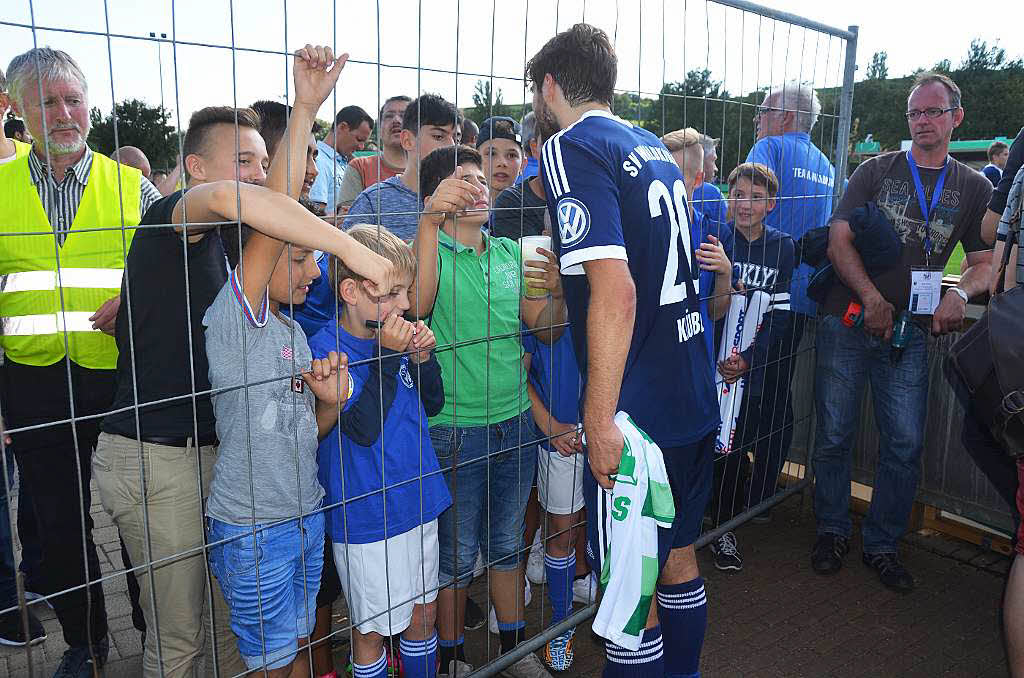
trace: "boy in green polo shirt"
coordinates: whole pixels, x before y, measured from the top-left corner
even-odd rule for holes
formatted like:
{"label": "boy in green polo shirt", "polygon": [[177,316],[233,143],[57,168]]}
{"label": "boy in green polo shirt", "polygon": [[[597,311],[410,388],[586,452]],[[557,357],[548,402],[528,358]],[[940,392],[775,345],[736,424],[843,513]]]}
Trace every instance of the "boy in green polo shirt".
{"label": "boy in green polo shirt", "polygon": [[[548,344],[560,336],[566,315],[554,254],[543,264],[543,273],[528,272],[531,285],[551,290],[548,299],[533,300],[522,298],[520,246],[512,239],[491,237],[480,230],[489,217],[486,183],[480,154],[466,145],[436,149],[420,162],[420,187],[427,198],[414,246],[419,267],[412,312],[427,319],[436,337],[445,393],[445,406],[429,423],[431,439],[452,494],[454,505],[439,517],[440,579],[437,619],[441,659],[439,673],[454,676],[467,673],[462,634],[466,595],[479,548],[491,570],[490,589],[498,620],[503,654],[522,640],[524,583],[520,560],[524,515],[536,468],[536,435],[527,391],[520,332],[521,321]],[[510,676],[548,676],[537,656],[531,653],[505,671]]]}

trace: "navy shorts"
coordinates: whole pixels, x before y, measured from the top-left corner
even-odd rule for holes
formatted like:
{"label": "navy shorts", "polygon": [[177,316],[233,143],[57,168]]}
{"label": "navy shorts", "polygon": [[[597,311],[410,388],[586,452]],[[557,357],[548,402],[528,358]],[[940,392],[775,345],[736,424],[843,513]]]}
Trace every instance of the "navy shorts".
{"label": "navy shorts", "polygon": [[[710,497],[713,472],[713,457],[717,433],[715,429],[696,442],[684,446],[662,449],[676,510],[675,520],[670,528],[659,528],[659,565],[664,566],[672,549],[685,547],[695,543],[700,534],[704,512]],[[611,496],[598,485],[587,462],[583,478],[585,499],[587,511],[587,557],[592,570],[597,573],[601,572],[598,531],[604,529],[602,517],[607,514]]]}

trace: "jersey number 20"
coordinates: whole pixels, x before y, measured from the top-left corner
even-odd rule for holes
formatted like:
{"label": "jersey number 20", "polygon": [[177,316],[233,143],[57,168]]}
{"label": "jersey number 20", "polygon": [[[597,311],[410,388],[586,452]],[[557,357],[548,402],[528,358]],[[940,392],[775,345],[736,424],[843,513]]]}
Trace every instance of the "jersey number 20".
{"label": "jersey number 20", "polygon": [[[676,179],[671,192],[663,181],[655,180],[649,185],[648,200],[652,220],[662,216],[662,203],[667,210],[671,229],[666,267],[660,297],[660,305],[664,306],[685,300],[687,295],[685,281],[677,284],[680,261],[685,256],[687,276],[692,269],[691,239],[685,199],[685,188],[682,180]],[[679,252],[679,242],[682,238],[682,252]]]}

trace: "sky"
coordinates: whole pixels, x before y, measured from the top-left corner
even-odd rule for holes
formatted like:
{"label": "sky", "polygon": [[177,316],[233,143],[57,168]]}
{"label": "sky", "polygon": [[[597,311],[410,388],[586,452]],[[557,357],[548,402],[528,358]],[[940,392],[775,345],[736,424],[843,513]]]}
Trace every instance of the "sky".
{"label": "sky", "polygon": [[[602,26],[613,39],[619,59],[619,89],[654,94],[664,82],[680,80],[693,68],[709,68],[731,93],[744,93],[792,79],[820,86],[841,85],[846,44],[842,39],[702,0],[419,0],[28,0],[0,1],[0,64],[34,45],[60,47],[74,56],[88,77],[90,104],[108,112],[113,101],[136,97],[170,109],[173,124],[184,128],[192,111],[213,104],[246,105],[258,99],[286,100],[290,86],[286,54],[308,43],[331,45],[352,55],[335,93],[321,108],[320,117],[329,120],[342,105],[359,104],[375,116],[380,102],[394,94],[440,93],[460,106],[470,106],[475,81],[490,78],[509,104],[530,99],[522,81],[523,64],[548,38],[581,19]],[[1002,0],[987,4],[987,12],[963,12],[950,0],[933,0],[928,4],[882,0],[825,3],[820,0],[765,0],[764,5],[836,27],[859,26],[857,79],[861,79],[874,51],[887,50],[890,76],[904,75],[948,57],[955,66],[966,55],[971,39],[978,36],[1006,47],[1010,58],[1021,56],[1014,34],[1024,22],[1024,4]],[[167,41],[154,42],[148,33],[167,33]]]}

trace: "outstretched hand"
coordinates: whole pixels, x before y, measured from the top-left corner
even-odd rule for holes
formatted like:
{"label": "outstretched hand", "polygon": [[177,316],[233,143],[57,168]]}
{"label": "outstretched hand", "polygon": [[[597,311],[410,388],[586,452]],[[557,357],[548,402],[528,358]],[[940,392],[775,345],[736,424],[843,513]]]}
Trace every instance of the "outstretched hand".
{"label": "outstretched hand", "polygon": [[347,52],[335,58],[332,49],[326,46],[315,46],[308,44],[304,47],[296,51],[293,66],[293,75],[295,87],[295,105],[308,105],[318,109],[333,91],[349,57]]}

